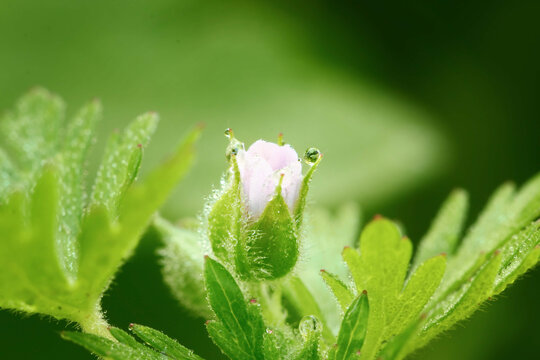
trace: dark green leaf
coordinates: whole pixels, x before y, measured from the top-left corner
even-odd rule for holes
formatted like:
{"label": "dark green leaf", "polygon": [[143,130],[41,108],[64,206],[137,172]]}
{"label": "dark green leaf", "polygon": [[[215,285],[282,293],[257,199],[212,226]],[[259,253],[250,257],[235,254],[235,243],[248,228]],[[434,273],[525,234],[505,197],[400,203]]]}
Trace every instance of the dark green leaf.
{"label": "dark green leaf", "polygon": [[132,324],[130,328],[138,337],[161,353],[169,356],[174,359],[185,360],[202,360],[200,357],[193,353],[193,351],[188,349],[180,344],[178,342],[159,331],[142,325]]}

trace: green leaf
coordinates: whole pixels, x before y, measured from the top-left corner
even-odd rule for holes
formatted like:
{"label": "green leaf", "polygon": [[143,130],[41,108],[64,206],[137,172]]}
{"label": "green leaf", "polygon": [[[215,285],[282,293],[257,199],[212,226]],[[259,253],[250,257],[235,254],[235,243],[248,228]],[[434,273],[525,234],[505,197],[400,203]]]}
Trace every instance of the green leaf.
{"label": "green leaf", "polygon": [[65,339],[73,342],[83,347],[97,355],[106,359],[117,360],[150,360],[159,359],[159,357],[141,356],[142,354],[138,351],[125,344],[117,342],[92,334],[86,334],[78,332],[62,332],[61,336]]}
{"label": "green leaf", "polygon": [[237,341],[232,341],[230,332],[221,322],[215,321],[206,321],[206,328],[209,335],[212,340],[220,349],[225,355],[231,359],[251,358],[252,355],[245,350]]}
{"label": "green leaf", "polygon": [[347,311],[346,310],[354,299],[354,295],[342,281],[334,275],[324,270],[321,270],[321,275],[324,280],[336,298],[340,305],[343,311]]}
{"label": "green leaf", "polygon": [[462,190],[454,190],[443,204],[431,226],[428,232],[421,241],[415,256],[412,268],[415,269],[419,264],[432,257],[442,253],[448,254],[452,254],[455,249],[465,221],[468,205],[468,197],[466,192]]}
{"label": "green leaf", "polygon": [[387,326],[400,309],[399,298],[407,272],[412,250],[412,246],[409,239],[402,237],[396,225],[386,219],[378,218],[367,225],[361,234],[359,254],[356,250],[349,248],[344,249],[343,256],[350,270],[356,285],[357,290],[366,289],[370,295],[370,310],[367,336],[362,353],[365,358],[370,358],[376,355],[379,346],[385,338],[389,337]]}
{"label": "green leaf", "polygon": [[90,146],[92,142],[96,124],[101,119],[101,104],[97,101],[93,101],[82,109],[68,126],[65,140],[60,153],[61,189],[60,208],[58,219],[59,223],[57,238],[60,259],[65,270],[69,275],[71,281],[75,280],[77,268],[77,236],[80,230],[80,225],[86,200],[84,176],[85,170],[85,163]]}
{"label": "green leaf", "polygon": [[222,330],[226,330],[229,334],[229,340],[236,343],[236,348],[239,348],[252,359],[262,359],[262,329],[258,326],[255,328],[251,327],[253,323],[259,323],[263,320],[252,319],[253,314],[248,313],[248,307],[240,289],[231,274],[218,262],[207,257],[205,263],[204,273],[209,302],[217,318],[223,325]]}
{"label": "green leaf", "polygon": [[161,353],[169,356],[175,359],[196,360],[201,360],[201,358],[185,347],[179,344],[178,342],[159,331],[142,325],[133,324],[129,327],[136,335],[146,343]]}
{"label": "green leaf", "polygon": [[446,299],[436,307],[428,318],[420,341],[421,345],[441,332],[450,328],[457,322],[468,317],[486,300],[490,297],[493,292],[495,278],[499,270],[501,262],[501,254],[495,253],[489,261],[481,268],[473,279],[468,283],[464,284],[461,288]]}
{"label": "green leaf", "polygon": [[446,255],[439,255],[427,260],[419,266],[409,279],[404,289],[398,298],[399,308],[396,314],[389,321],[386,332],[392,335],[398,334],[406,329],[408,325],[416,320],[439,285],[445,272],[446,264]]}
{"label": "green leaf", "polygon": [[501,250],[501,266],[495,280],[495,288],[494,293],[497,294],[503,291],[508,285],[512,283],[521,275],[538,263],[540,254],[540,222],[536,221],[518,234],[513,236],[505,245]]}
{"label": "green leaf", "polygon": [[194,143],[200,133],[200,129],[194,129],[181,144],[172,157],[151,172],[142,182],[134,184],[126,193],[119,211],[119,216],[116,221],[112,221],[106,208],[102,205],[94,205],[88,213],[83,222],[80,238],[80,255],[79,280],[97,300],[108,286],[113,275],[121,265],[132,253],[155,211],[161,206],[178,181],[182,178],[193,159]]}
{"label": "green leaf", "polygon": [[16,157],[15,159],[24,178],[24,182],[32,182],[34,176],[40,169],[44,160],[52,159],[58,150],[62,134],[61,126],[64,118],[65,106],[60,98],[41,88],[36,88],[21,98],[17,103],[13,112],[8,112],[0,122],[2,131],[5,141],[10,147]]}
{"label": "green leaf", "polygon": [[165,281],[178,301],[184,306],[192,311],[199,316],[209,318],[212,313],[207,301],[204,286],[203,272],[204,262],[204,251],[205,245],[198,231],[176,227],[161,217],[155,217],[153,224],[165,245],[158,253],[161,257],[160,262],[162,266],[162,272]]}
{"label": "green leaf", "polygon": [[161,332],[145,326],[131,324],[130,328],[137,336],[147,343],[150,347],[144,345],[123,330],[113,327],[109,329],[110,333],[118,342],[113,341],[106,337],[76,332],[62,332],[61,336],[65,339],[80,345],[99,356],[109,359],[118,360],[163,360],[167,359],[182,360],[203,360],[192,351],[184,347],[174,340]]}
{"label": "green leaf", "polygon": [[158,117],[156,113],[148,113],[140,116],[126,128],[121,135],[116,133],[112,135],[108,142],[104,157],[101,164],[95,181],[91,198],[91,205],[104,205],[106,209],[115,215],[123,195],[125,191],[133,182],[138,173],[142,148],[146,146],[157,125]]}
{"label": "green leaf", "polygon": [[[23,98],[2,123],[2,129],[7,132],[7,142],[17,141],[18,151],[17,164],[12,164],[7,155],[1,158],[0,182],[6,180],[0,204],[0,262],[2,266],[0,273],[0,307],[33,313],[41,313],[79,323],[85,331],[110,337],[101,311],[100,300],[119,267],[133,251],[153,214],[162,203],[189,166],[193,157],[193,144],[199,133],[199,128],[191,133],[170,160],[150,174],[142,183],[130,186],[139,168],[141,150],[130,141],[144,140],[155,121],[153,116],[142,117],[126,130],[122,146],[114,147],[115,151],[134,149],[128,157],[119,156],[108,165],[116,166],[115,174],[109,185],[123,176],[124,187],[115,188],[115,196],[103,195],[107,202],[113,198],[118,208],[112,209],[105,203],[86,206],[87,195],[84,190],[85,158],[93,138],[94,128],[101,112],[99,103],[93,102],[83,108],[67,126],[67,131],[62,128],[63,102],[44,90],[36,90]],[[102,170],[102,181],[107,180]]]}
{"label": "green leaf", "polygon": [[370,308],[368,301],[367,293],[365,291],[352,302],[344,316],[339,333],[337,343],[337,347],[334,359],[337,360],[346,360],[351,359],[359,353],[362,348],[368,329],[368,319]]}
{"label": "green leaf", "polygon": [[132,336],[126,332],[120,329],[112,326],[109,330],[110,334],[119,342],[128,346],[139,353],[139,356],[145,359],[158,360],[164,358],[164,355],[156,352],[150,348],[140,343]]}
{"label": "green leaf", "polygon": [[424,321],[424,317],[422,317],[417,320],[411,323],[406,327],[404,331],[393,337],[385,344],[378,356],[376,360],[398,360],[404,358],[405,354],[406,348],[409,343],[415,336],[419,328]]}

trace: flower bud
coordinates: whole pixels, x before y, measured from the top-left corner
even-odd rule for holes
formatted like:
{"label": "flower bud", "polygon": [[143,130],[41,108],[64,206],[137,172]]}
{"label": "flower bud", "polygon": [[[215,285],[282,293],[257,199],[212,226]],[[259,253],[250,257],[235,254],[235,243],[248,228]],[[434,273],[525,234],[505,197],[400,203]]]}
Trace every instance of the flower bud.
{"label": "flower bud", "polygon": [[234,266],[238,274],[248,279],[274,279],[286,275],[296,264],[299,246],[298,239],[310,179],[322,156],[315,148],[308,149],[311,168],[302,176],[302,164],[295,150],[289,145],[277,144],[258,140],[246,151],[243,144],[234,138],[231,130],[225,133],[232,139],[226,153],[230,163],[230,168],[223,183],[223,187],[208,210],[207,222],[208,234],[214,254],[222,260]]}

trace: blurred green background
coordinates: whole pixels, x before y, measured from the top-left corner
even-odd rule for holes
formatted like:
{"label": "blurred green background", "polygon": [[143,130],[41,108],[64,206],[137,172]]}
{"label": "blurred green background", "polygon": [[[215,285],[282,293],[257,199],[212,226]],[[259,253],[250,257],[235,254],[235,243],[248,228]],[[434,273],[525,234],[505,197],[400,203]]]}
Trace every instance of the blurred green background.
{"label": "blurred green background", "polygon": [[[34,85],[44,86],[64,97],[70,114],[96,95],[106,107],[98,141],[90,164],[94,169],[107,134],[146,110],[157,110],[162,123],[145,155],[143,172],[165,156],[188,128],[201,121],[207,125],[194,168],[162,212],[172,220],[197,214],[225,168],[223,129],[231,126],[242,140],[275,139],[280,131],[299,152],[315,144],[326,156],[313,183],[312,202],[332,208],[349,199],[360,203],[367,218],[376,212],[400,220],[413,240],[419,240],[448,191],[459,185],[471,192],[473,219],[495,186],[511,178],[520,184],[540,170],[540,119],[538,111],[540,88],[540,3],[536,1],[445,2],[419,1],[406,4],[396,1],[217,1],[175,0],[86,2],[69,0],[33,1],[1,0],[0,5],[0,110],[10,109],[17,98]],[[414,359],[484,359],[535,358],[540,330],[539,288],[540,272],[538,268],[463,325],[416,354]],[[111,323],[125,328],[132,321],[159,328],[211,360],[220,356],[207,340],[202,319],[195,319],[178,306],[162,282],[155,252],[159,241],[150,234],[144,238],[134,257],[124,266],[103,301]],[[0,358],[19,359],[92,359],[91,355],[57,336],[66,324],[1,311],[0,316]]]}

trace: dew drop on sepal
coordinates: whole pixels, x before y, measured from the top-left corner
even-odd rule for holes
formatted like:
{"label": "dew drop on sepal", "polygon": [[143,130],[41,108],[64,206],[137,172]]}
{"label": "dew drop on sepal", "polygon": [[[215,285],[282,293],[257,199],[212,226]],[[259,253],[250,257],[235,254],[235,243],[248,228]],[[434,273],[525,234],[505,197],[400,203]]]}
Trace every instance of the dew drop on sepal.
{"label": "dew drop on sepal", "polygon": [[320,155],[320,151],[316,148],[315,148],[312,147],[307,149],[304,155],[304,160],[307,164],[312,165],[319,159]]}

